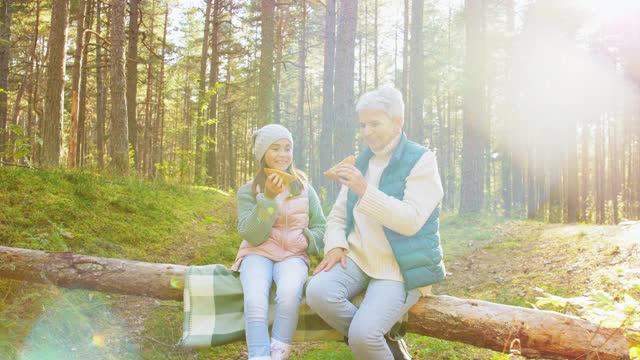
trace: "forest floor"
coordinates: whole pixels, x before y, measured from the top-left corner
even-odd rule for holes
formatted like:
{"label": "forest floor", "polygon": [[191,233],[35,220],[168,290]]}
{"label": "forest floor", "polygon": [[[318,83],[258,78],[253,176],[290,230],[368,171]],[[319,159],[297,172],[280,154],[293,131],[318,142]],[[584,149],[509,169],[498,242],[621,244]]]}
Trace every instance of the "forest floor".
{"label": "forest floor", "polygon": [[[85,174],[45,174],[0,170],[0,210],[0,245],[49,250],[67,250],[91,255],[187,265],[201,265],[215,263],[231,264],[241,240],[236,233],[235,196],[204,188],[188,188],[148,184],[135,181],[122,181]],[[640,271],[640,223],[628,222],[615,226],[569,225],[553,225],[527,221],[505,221],[496,217],[468,218],[444,215],[441,222],[441,232],[448,275],[446,280],[434,288],[434,293],[527,307],[536,306],[536,300],[545,293],[566,297],[582,296],[590,291],[602,290],[617,297],[624,281],[636,280]],[[44,358],[97,359],[247,359],[246,346],[242,343],[198,350],[182,348],[176,345],[182,334],[182,303],[80,290],[67,290],[49,286],[0,279],[0,358],[40,359]],[[462,344],[409,334],[406,340],[415,359],[507,359],[507,355]],[[352,359],[348,346],[339,342],[295,344],[293,359]],[[562,311],[573,312],[569,306]]]}

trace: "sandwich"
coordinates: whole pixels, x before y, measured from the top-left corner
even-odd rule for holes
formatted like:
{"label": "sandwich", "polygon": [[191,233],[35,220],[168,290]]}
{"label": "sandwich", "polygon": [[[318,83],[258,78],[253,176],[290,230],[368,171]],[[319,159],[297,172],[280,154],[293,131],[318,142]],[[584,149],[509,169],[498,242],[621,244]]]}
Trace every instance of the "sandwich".
{"label": "sandwich", "polygon": [[297,178],[293,175],[276,169],[270,168],[264,168],[264,171],[267,176],[269,176],[274,173],[279,175],[282,179],[284,185],[287,186],[295,180]]}
{"label": "sandwich", "polygon": [[324,176],[332,180],[333,180],[337,181],[338,179],[337,169],[342,165],[355,165],[356,159],[354,155],[350,155],[329,169],[324,172]]}

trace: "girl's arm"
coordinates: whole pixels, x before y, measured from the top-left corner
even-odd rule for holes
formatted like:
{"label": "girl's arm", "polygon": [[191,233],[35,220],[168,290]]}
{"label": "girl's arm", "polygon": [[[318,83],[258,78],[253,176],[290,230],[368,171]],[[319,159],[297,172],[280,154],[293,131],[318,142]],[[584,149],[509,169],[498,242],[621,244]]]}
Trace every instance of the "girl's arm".
{"label": "girl's arm", "polygon": [[270,199],[264,196],[264,193],[259,193],[254,197],[251,189],[251,185],[247,184],[240,188],[237,195],[238,215],[238,233],[249,243],[254,246],[258,246],[267,240],[278,213],[278,202],[274,199]]}
{"label": "girl's arm", "polygon": [[323,238],[324,236],[326,224],[326,219],[322,209],[319,197],[313,187],[309,185],[308,195],[309,201],[309,227],[304,229],[304,233],[307,239],[309,244],[307,252],[312,255],[318,255],[323,254],[324,244]]}

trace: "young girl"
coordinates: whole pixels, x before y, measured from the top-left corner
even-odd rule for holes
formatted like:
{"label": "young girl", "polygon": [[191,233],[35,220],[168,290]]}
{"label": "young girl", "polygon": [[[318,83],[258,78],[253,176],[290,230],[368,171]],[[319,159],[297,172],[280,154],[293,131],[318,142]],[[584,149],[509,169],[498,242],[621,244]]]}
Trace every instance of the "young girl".
{"label": "young girl", "polygon": [[[287,359],[297,322],[303,287],[307,279],[309,263],[308,254],[321,254],[323,250],[323,236],[326,221],[317,194],[301,172],[295,169],[292,160],[293,139],[291,134],[283,125],[269,124],[254,133],[254,155],[259,164],[257,172],[253,180],[238,189],[238,232],[244,238],[232,269],[239,272],[243,288],[247,346],[250,359]],[[276,303],[271,340],[268,331],[269,295],[273,280],[276,285]],[[296,178],[287,186],[283,177],[276,173],[266,176],[265,168],[276,169],[292,175]]]}

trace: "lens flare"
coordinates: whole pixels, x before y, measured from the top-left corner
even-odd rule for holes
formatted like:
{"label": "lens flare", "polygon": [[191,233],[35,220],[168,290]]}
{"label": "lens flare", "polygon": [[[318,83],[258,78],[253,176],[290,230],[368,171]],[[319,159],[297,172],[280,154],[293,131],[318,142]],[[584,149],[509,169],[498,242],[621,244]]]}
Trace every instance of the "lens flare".
{"label": "lens flare", "polygon": [[92,340],[94,345],[99,347],[101,348],[105,346],[106,336],[101,334],[97,334],[95,335],[94,335]]}
{"label": "lens flare", "polygon": [[181,289],[184,288],[184,281],[182,277],[172,276],[170,280],[170,284],[171,288],[177,289]]}

